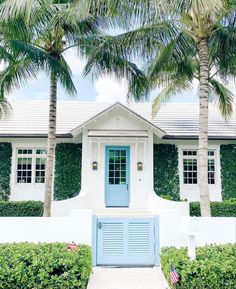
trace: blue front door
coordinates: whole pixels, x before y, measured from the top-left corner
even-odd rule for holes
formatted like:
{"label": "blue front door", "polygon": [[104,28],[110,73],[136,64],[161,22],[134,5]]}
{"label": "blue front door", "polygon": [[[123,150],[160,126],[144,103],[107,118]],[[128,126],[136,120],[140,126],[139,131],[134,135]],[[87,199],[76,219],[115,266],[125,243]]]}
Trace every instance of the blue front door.
{"label": "blue front door", "polygon": [[129,193],[130,187],[129,183],[130,159],[130,148],[126,146],[106,146],[106,178],[105,183],[106,191],[105,195],[106,207],[129,207]]}

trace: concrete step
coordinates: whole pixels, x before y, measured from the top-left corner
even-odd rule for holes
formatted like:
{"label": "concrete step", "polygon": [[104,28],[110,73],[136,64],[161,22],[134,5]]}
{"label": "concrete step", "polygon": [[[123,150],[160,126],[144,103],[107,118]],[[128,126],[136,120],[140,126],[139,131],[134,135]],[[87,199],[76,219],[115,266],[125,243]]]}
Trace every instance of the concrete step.
{"label": "concrete step", "polygon": [[93,269],[93,273],[88,284],[88,289],[169,289],[167,282],[160,268],[161,267],[147,268],[107,268],[95,267]]}

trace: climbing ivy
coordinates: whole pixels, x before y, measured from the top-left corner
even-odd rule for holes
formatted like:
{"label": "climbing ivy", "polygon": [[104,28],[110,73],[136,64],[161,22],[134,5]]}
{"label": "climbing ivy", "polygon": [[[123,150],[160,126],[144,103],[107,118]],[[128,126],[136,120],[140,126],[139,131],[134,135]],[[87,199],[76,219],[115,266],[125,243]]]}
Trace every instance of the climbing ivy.
{"label": "climbing ivy", "polygon": [[11,168],[12,148],[11,143],[2,142],[4,143],[0,143],[0,200],[7,200],[9,199],[10,191],[10,184]]}
{"label": "climbing ivy", "polygon": [[166,144],[154,144],[154,189],[157,195],[167,198],[167,197],[173,200],[180,200],[179,193],[179,183],[178,160],[178,150],[176,145]]}
{"label": "climbing ivy", "polygon": [[82,149],[82,144],[68,143],[60,143],[62,144],[57,144],[56,149],[55,169],[54,190],[54,200],[61,200],[71,198],[75,196],[80,192],[81,184],[81,171]]}
{"label": "climbing ivy", "polygon": [[235,143],[230,145],[221,145],[220,149],[221,161],[221,168],[222,188],[222,195],[224,200],[230,199],[232,198],[236,198],[236,147]]}

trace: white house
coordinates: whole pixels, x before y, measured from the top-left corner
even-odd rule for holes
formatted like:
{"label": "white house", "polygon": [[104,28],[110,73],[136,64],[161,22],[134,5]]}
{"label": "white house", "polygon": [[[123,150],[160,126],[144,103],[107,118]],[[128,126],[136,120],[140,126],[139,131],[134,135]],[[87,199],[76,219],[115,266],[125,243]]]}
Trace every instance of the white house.
{"label": "white house", "polygon": [[[52,210],[54,216],[68,216],[80,209],[90,209],[97,217],[96,222],[99,232],[94,242],[98,242],[100,250],[96,251],[97,264],[143,264],[158,263],[158,257],[154,258],[159,244],[155,226],[158,222],[158,217],[163,215],[172,216],[188,215],[188,203],[184,201],[169,201],[157,195],[168,195],[177,200],[199,201],[198,174],[198,108],[197,104],[167,104],[162,106],[155,118],[151,118],[151,104],[144,103],[124,105],[118,102],[112,105],[92,102],[58,101],[57,142],[54,179],[54,198]],[[48,119],[48,101],[20,101],[12,103],[12,114],[0,121],[0,157],[8,158],[9,170],[9,188],[5,189],[9,195],[10,200],[43,200]],[[221,117],[217,108],[210,105],[209,120],[209,180],[210,200],[215,201],[222,201],[222,194],[227,194],[227,181],[236,188],[236,180],[231,178],[231,171],[223,157],[236,151],[236,112],[228,121]],[[6,188],[6,177],[1,178],[0,170],[0,192],[2,178]],[[4,145],[8,147],[8,157],[5,157]],[[122,252],[124,247],[130,252]],[[129,238],[121,237],[128,234]],[[113,243],[108,243],[111,238]]]}

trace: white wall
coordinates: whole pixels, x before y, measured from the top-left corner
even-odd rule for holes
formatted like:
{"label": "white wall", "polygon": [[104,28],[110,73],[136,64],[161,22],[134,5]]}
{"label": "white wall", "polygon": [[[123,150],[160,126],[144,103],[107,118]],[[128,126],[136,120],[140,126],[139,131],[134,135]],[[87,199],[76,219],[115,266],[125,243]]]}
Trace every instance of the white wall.
{"label": "white wall", "polygon": [[[92,245],[92,210],[75,210],[70,217],[54,217],[50,218],[36,217],[0,217],[0,243],[11,242],[71,242],[82,243]],[[163,213],[159,216],[160,224],[160,247],[174,246],[179,248],[180,247],[187,246],[186,221],[190,223],[194,220],[194,226],[199,228],[196,238],[196,246],[202,246],[208,244],[217,244],[236,243],[236,218],[197,218],[183,217],[177,212],[173,213],[167,212]]]}
{"label": "white wall", "polygon": [[200,229],[199,234],[196,235],[196,243],[199,247],[200,246],[207,244],[211,244],[218,243],[216,244],[235,243],[236,245],[236,218],[229,218],[215,217],[213,218],[199,218],[199,225]]}
{"label": "white wall", "polygon": [[[213,244],[217,244],[236,243],[236,218],[224,217],[215,217],[207,218],[197,217],[199,218],[191,217],[182,217],[177,213],[172,215],[164,214],[160,216],[160,247],[173,246],[178,247],[187,246],[187,241],[188,235],[194,227],[197,228],[196,237],[196,246],[200,246]],[[186,230],[186,223],[190,223],[190,227]]]}
{"label": "white wall", "polygon": [[81,243],[91,245],[92,243],[92,210],[79,210],[70,217],[42,218],[44,217],[0,217],[0,243],[11,242],[72,242]]}

